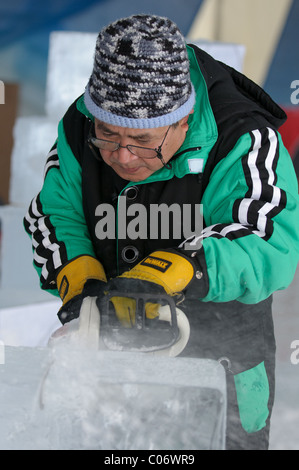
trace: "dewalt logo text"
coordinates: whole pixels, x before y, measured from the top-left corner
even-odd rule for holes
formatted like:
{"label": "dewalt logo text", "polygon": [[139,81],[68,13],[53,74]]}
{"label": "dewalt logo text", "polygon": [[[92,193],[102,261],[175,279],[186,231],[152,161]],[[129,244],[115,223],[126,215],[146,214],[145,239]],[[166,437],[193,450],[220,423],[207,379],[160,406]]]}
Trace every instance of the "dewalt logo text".
{"label": "dewalt logo text", "polygon": [[158,270],[162,272],[164,272],[170,267],[172,263],[166,260],[161,259],[156,257],[150,256],[141,262],[142,265],[151,267]]}

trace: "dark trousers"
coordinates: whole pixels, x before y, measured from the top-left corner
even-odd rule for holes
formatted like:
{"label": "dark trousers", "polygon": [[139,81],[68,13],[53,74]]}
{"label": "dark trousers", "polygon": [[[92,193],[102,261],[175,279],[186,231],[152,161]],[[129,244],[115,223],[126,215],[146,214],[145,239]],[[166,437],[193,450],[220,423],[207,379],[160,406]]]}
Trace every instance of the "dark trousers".
{"label": "dark trousers", "polygon": [[[191,329],[190,340],[181,356],[207,358],[218,360],[223,357],[228,358],[230,367],[226,367],[227,399],[227,413],[226,450],[267,450],[269,446],[269,435],[271,414],[274,400],[275,380],[275,344],[271,305],[272,297],[256,305],[245,305],[238,302],[216,303],[203,303],[196,301],[185,301],[183,308],[189,320]],[[265,427],[257,432],[249,433],[244,430],[241,423],[234,379],[234,375],[257,366],[260,362],[264,362],[268,378],[270,395],[268,403],[269,415]]]}

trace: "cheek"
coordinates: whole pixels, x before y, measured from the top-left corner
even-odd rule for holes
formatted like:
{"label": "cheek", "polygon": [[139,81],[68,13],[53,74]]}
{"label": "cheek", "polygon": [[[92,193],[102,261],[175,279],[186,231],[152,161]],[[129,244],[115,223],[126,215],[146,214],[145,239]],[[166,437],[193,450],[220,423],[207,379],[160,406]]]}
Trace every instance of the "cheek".
{"label": "cheek", "polygon": [[158,158],[153,161],[152,160],[150,166],[148,166],[149,170],[151,170],[153,172],[158,171],[163,166],[160,160]]}
{"label": "cheek", "polygon": [[100,154],[103,160],[107,165],[111,166],[113,162],[111,161],[112,153],[110,152],[104,151],[102,150]]}

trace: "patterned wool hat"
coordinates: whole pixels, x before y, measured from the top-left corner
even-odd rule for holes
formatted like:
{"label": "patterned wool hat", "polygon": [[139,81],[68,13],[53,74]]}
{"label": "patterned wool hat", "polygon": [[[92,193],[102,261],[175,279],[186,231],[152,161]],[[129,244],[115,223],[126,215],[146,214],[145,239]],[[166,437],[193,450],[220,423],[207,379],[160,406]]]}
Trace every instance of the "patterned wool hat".
{"label": "patterned wool hat", "polygon": [[192,110],[195,100],[195,92],[190,80],[189,62],[184,38],[176,25],[167,18],[150,15],[141,14],[118,20],[107,26],[99,33],[96,45],[93,70],[85,91],[85,104],[90,113],[100,120],[109,124],[123,127],[136,128],[150,128],[161,127],[175,123],[188,114]]}

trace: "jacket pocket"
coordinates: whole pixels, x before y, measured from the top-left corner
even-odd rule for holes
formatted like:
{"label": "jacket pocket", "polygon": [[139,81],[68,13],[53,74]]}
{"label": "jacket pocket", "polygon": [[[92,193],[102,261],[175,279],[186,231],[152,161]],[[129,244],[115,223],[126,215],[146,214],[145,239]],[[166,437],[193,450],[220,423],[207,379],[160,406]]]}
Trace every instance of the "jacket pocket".
{"label": "jacket pocket", "polygon": [[240,418],[242,426],[246,432],[251,433],[259,431],[266,425],[266,421],[269,414],[268,404],[270,391],[269,390],[269,384],[264,362],[262,362],[254,367],[238,374],[234,376],[234,380],[236,389]]}

